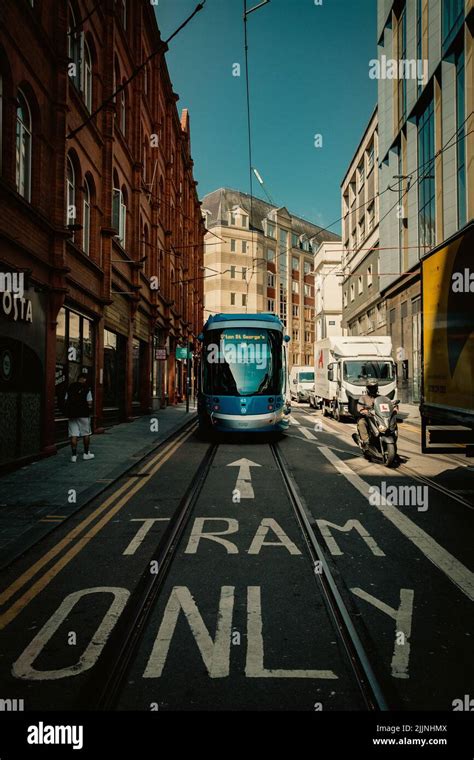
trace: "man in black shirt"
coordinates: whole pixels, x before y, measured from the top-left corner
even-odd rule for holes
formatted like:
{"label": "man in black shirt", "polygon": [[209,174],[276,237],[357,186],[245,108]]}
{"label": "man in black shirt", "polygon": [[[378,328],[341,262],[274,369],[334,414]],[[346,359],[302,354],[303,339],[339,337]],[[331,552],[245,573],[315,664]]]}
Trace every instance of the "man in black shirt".
{"label": "man in black shirt", "polygon": [[83,437],[84,449],[83,459],[88,460],[92,459],[96,456],[89,452],[91,429],[91,420],[92,394],[88,384],[88,375],[84,372],[79,375],[78,382],[72,383],[68,389],[65,398],[66,405],[65,410],[69,419],[68,428],[72,450],[71,461],[76,463],[77,459],[77,446],[78,438]]}

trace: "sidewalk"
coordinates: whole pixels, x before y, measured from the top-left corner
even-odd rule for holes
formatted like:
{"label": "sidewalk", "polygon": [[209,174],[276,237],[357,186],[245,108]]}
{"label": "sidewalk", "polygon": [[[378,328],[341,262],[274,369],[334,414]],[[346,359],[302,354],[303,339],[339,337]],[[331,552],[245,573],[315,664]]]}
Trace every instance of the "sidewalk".
{"label": "sidewalk", "polygon": [[[0,568],[11,562],[14,557],[23,552],[90,500],[106,489],[110,483],[121,475],[142,457],[152,451],[161,441],[181,428],[189,420],[195,417],[195,409],[191,406],[190,413],[186,415],[185,404],[155,411],[149,416],[141,417],[131,423],[123,423],[110,428],[104,434],[91,437],[91,452],[95,454],[95,459],[88,461],[82,459],[82,441],[78,447],[78,458],[76,464],[70,461],[71,452],[69,446],[62,447],[55,456],[37,461],[0,478]],[[158,432],[150,432],[150,418],[158,418]],[[68,498],[71,489],[76,489],[76,503],[69,503]]]}

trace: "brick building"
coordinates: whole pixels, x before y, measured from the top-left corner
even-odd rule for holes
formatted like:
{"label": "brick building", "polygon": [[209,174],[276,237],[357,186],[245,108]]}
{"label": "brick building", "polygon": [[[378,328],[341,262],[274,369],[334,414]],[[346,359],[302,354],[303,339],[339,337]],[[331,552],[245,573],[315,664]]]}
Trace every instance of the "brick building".
{"label": "brick building", "polygon": [[[0,295],[0,463],[54,452],[56,441],[66,438],[66,423],[60,410],[65,388],[83,369],[90,373],[96,430],[176,401],[184,392],[184,364],[175,358],[175,347],[193,342],[203,323],[202,265],[204,226],[193,173],[188,112],[179,114],[164,56],[167,48],[160,37],[153,6],[146,0],[105,0],[98,4],[90,0],[3,0],[0,36],[0,268],[4,290]],[[4,286],[19,274],[24,276],[22,291],[15,293]],[[148,62],[119,93],[114,94],[150,56]]]}

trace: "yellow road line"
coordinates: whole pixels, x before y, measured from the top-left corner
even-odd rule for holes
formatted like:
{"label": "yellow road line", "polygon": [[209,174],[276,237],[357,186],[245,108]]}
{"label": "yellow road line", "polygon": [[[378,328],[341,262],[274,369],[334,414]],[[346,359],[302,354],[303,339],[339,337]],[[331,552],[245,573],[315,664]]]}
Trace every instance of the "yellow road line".
{"label": "yellow road line", "polygon": [[[28,569],[0,594],[0,605],[4,604],[39,572],[47,564],[78,537],[81,532],[85,529],[110,506],[126,492],[126,501],[139,490],[149,481],[144,479],[139,481],[130,489],[130,483],[126,482],[109,497],[95,510],[33,565]],[[159,452],[152,460],[150,464],[155,466],[150,475],[152,475],[174,454],[184,441],[192,435],[193,431],[189,431],[180,436],[176,441],[169,444],[164,451]],[[3,620],[13,607],[0,617],[0,629],[4,627]],[[105,517],[113,516],[115,512],[111,510]],[[60,565],[59,561],[52,570]],[[49,574],[45,574],[41,581]],[[125,503],[120,502],[121,506]]]}

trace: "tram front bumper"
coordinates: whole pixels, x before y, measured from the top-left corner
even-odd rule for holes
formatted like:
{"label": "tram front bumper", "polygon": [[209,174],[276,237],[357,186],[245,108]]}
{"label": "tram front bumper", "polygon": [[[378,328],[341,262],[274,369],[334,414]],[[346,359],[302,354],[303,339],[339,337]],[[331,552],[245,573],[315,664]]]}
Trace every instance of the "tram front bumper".
{"label": "tram front bumper", "polygon": [[213,413],[211,416],[213,428],[219,431],[227,432],[250,432],[254,431],[259,432],[268,432],[277,429],[285,429],[289,424],[289,418],[282,409],[275,412],[269,412],[257,415],[231,415],[220,413]]}

